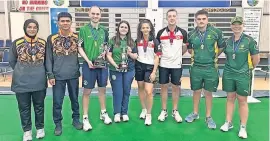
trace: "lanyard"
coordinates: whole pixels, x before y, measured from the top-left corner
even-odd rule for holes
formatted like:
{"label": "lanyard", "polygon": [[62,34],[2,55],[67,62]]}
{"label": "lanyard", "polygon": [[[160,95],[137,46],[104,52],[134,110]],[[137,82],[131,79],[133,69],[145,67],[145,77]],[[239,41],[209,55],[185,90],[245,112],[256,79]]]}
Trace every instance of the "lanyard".
{"label": "lanyard", "polygon": [[203,46],[205,39],[205,35],[207,34],[207,30],[205,31],[203,35],[202,35],[200,31],[198,29],[197,33],[198,32],[200,36],[200,41]]}
{"label": "lanyard", "polygon": [[233,49],[234,53],[238,50],[240,43],[241,42],[243,33],[242,33],[239,40],[238,41],[235,47],[235,37],[233,35]]}
{"label": "lanyard", "polygon": [[93,27],[91,27],[90,23],[89,26],[91,33],[92,34],[95,41],[99,40],[98,39],[98,36],[97,32],[95,32]]}

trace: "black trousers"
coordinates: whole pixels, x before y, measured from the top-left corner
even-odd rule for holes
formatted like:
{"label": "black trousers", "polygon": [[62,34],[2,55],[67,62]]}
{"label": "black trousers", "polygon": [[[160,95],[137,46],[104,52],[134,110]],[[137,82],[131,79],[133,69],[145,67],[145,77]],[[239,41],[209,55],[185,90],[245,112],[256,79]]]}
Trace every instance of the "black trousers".
{"label": "black trousers", "polygon": [[71,103],[71,108],[73,112],[72,117],[74,121],[79,121],[80,114],[79,113],[78,92],[79,94],[79,80],[77,77],[76,79],[62,80],[56,80],[55,84],[53,87],[53,118],[55,125],[59,125],[63,124],[61,122],[63,118],[62,115],[62,107],[65,94],[66,86],[67,84],[69,96]]}
{"label": "black trousers", "polygon": [[16,98],[18,103],[19,113],[20,111],[21,124],[24,132],[28,131],[32,129],[31,114],[31,104],[33,101],[33,105],[35,114],[35,123],[36,129],[40,129],[44,128],[44,101],[46,94],[46,89],[44,90],[31,92],[23,93],[16,93]]}

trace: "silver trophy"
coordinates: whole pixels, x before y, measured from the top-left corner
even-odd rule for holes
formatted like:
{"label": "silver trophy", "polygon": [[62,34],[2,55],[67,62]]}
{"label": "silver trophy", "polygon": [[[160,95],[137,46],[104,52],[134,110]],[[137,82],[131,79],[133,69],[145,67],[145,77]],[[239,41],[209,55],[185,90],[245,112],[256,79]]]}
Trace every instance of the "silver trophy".
{"label": "silver trophy", "polygon": [[100,55],[97,57],[98,58],[93,61],[93,66],[96,68],[106,68],[107,66],[107,62],[105,58],[106,57],[102,55],[106,55],[105,54],[107,50],[107,43],[103,43],[102,45],[101,43],[99,50],[100,48]]}
{"label": "silver trophy", "polygon": [[127,72],[128,68],[128,61],[127,48],[129,48],[125,45],[121,47],[122,51],[121,56],[121,63],[119,65],[119,71],[123,72]]}

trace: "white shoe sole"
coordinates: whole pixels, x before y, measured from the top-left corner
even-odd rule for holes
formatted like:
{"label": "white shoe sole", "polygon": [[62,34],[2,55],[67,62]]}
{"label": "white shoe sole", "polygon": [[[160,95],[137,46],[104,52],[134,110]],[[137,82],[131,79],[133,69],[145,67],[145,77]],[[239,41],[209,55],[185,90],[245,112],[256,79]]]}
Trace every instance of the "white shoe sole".
{"label": "white shoe sole", "polygon": [[178,123],[182,123],[182,120],[177,121],[176,119],[174,120]]}
{"label": "white shoe sole", "polygon": [[243,139],[247,139],[247,136],[245,136],[245,137],[240,135],[239,133],[238,136],[238,137]]}
{"label": "white shoe sole", "polygon": [[83,129],[85,132],[90,131],[93,129],[91,128],[83,128]]}
{"label": "white shoe sole", "polygon": [[45,133],[44,135],[36,136],[37,139],[41,139],[45,137]]}
{"label": "white shoe sole", "polygon": [[146,117],[147,116],[142,117],[144,116],[140,116],[140,119],[145,119]]}
{"label": "white shoe sole", "polygon": [[246,139],[247,139],[247,137],[239,136],[238,134],[239,138]]}
{"label": "white shoe sole", "polygon": [[175,118],[173,114],[172,117],[174,118],[177,123],[182,123],[182,121],[183,121],[181,117],[180,116],[180,120],[178,122]]}
{"label": "white shoe sole", "polygon": [[114,120],[115,123],[120,123],[122,121],[120,120]]}
{"label": "white shoe sole", "polygon": [[225,130],[222,128],[220,128],[221,131],[226,132],[227,132],[233,128],[233,126],[229,128],[227,129],[229,130]]}
{"label": "white shoe sole", "polygon": [[23,138],[23,141],[32,141],[32,138],[31,138],[24,140]]}
{"label": "white shoe sole", "polygon": [[149,126],[153,123],[145,123],[146,126]]}
{"label": "white shoe sole", "polygon": [[199,117],[196,118],[191,121],[184,120],[187,121],[185,122],[191,123],[199,119]]}
{"label": "white shoe sole", "polygon": [[163,119],[158,118],[158,121],[164,122],[168,116],[169,115],[165,116],[165,118]]}
{"label": "white shoe sole", "polygon": [[[108,125],[112,123],[112,121],[108,122],[103,122],[107,125]],[[100,116],[100,120],[104,121],[105,120],[101,117]]]}

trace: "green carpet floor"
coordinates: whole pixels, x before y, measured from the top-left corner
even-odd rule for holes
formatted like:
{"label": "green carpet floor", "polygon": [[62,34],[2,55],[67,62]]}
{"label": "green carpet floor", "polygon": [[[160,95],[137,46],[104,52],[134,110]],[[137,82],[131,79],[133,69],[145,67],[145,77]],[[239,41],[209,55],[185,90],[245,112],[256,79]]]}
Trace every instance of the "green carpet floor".
{"label": "green carpet floor", "polygon": [[[205,110],[204,98],[201,100],[200,109],[200,116],[201,118],[193,123],[184,123],[177,124],[170,115],[165,122],[156,121],[161,108],[160,97],[158,96],[154,98],[154,104],[152,117],[153,117],[152,126],[148,127],[144,125],[144,121],[139,119],[138,117],[141,111],[141,109],[138,97],[131,97],[130,100],[129,114],[130,120],[128,123],[114,123],[111,125],[104,125],[99,119],[99,113],[100,109],[97,97],[91,97],[90,106],[90,120],[93,127],[93,130],[89,132],[79,131],[73,128],[71,124],[71,116],[70,103],[68,97],[65,97],[63,108],[63,134],[59,137],[54,136],[53,132],[54,130],[54,126],[52,118],[52,96],[46,96],[45,123],[46,136],[42,141],[221,141],[236,141],[243,140],[238,138],[239,120],[238,108],[237,108],[233,119],[234,123],[234,128],[229,132],[224,133],[219,130],[220,126],[224,123],[225,117],[225,106],[226,98],[215,98],[213,102],[213,117],[217,124],[217,130],[211,130],[207,128],[205,122],[204,124]],[[4,96],[0,96],[0,141],[22,141],[22,130],[20,124],[19,116],[16,99],[14,95],[8,95]],[[247,128],[248,134],[248,138],[246,141],[269,141],[269,98],[260,98],[261,103],[253,104],[249,104],[250,111],[250,115]],[[191,112],[192,108],[192,99],[189,97],[181,97],[179,105],[179,109],[180,113],[183,118]],[[112,118],[112,97],[107,97],[107,110]],[[172,102],[170,98],[168,102],[169,113],[171,113]],[[35,130],[33,125],[33,137],[35,137]],[[33,138],[34,141],[38,139]],[[80,104],[81,102],[81,96],[80,98]]]}

